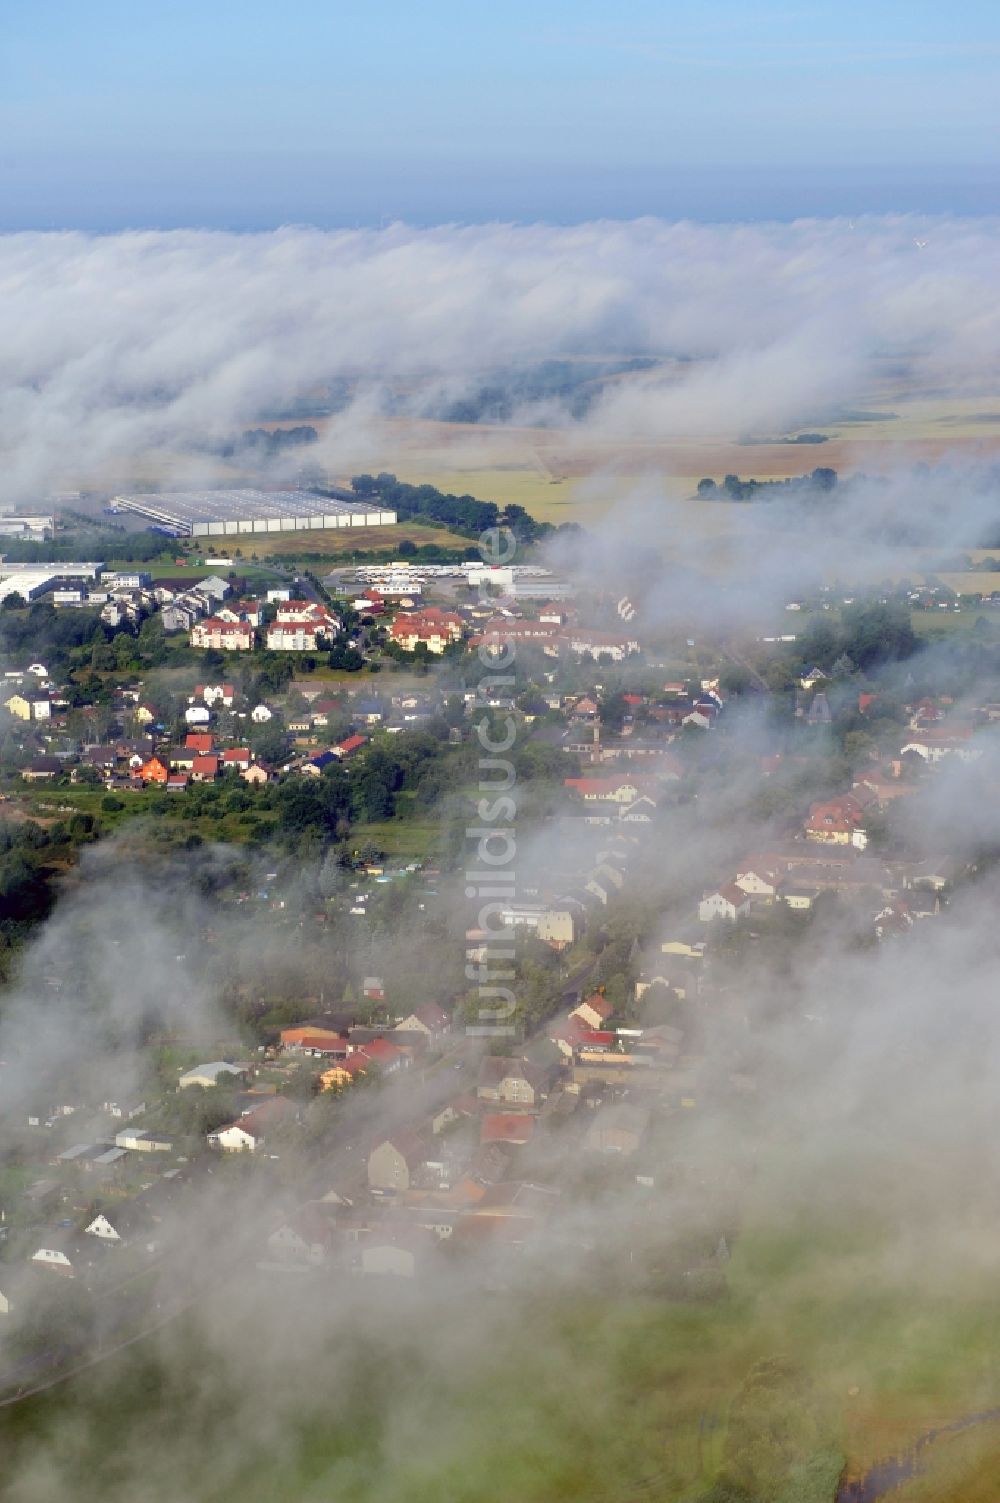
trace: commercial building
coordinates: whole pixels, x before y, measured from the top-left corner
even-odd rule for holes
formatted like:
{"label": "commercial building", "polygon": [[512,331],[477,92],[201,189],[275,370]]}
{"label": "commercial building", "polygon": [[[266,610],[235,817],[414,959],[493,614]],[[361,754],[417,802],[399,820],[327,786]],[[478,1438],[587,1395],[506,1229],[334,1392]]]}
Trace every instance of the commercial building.
{"label": "commercial building", "polygon": [[384,526],[397,522],[396,512],[357,501],[324,496],[301,490],[268,491],[246,488],[217,490],[127,494],[116,496],[113,503],[118,509],[140,515],[180,536],[216,537],[328,528]]}

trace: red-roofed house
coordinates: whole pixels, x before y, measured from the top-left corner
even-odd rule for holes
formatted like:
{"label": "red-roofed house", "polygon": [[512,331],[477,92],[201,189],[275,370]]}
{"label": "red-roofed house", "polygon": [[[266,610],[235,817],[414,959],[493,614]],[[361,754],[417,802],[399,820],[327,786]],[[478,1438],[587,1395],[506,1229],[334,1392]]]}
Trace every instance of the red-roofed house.
{"label": "red-roofed house", "polygon": [[751,898],[734,882],[730,882],[706,894],[699,904],[698,915],[701,922],[710,922],[717,917],[733,921],[749,912],[751,905]]}
{"label": "red-roofed house", "polygon": [[192,766],[191,775],[192,781],[199,782],[215,781],[217,777],[219,764],[218,759],[215,755],[195,755]]}
{"label": "red-roofed house", "polygon": [[389,629],[390,636],[403,650],[412,652],[422,643],[430,654],[441,655],[451,643],[461,641],[465,622],[456,613],[443,611],[435,607],[429,607],[421,611],[398,614],[393,620]]}
{"label": "red-roofed house", "polygon": [[353,734],[330,748],[333,755],[341,759],[349,758],[367,744],[369,738],[360,734]]}
{"label": "red-roofed house", "polygon": [[197,733],[189,732],[185,738],[185,749],[191,750],[202,755],[207,755],[212,753],[214,749],[214,737],[208,733]]}
{"label": "red-roofed house", "polygon": [[533,1134],[536,1119],[532,1115],[525,1113],[485,1113],[481,1119],[480,1130],[480,1144],[501,1143],[516,1145],[522,1145],[528,1142]]}
{"label": "red-roofed house", "polygon": [[197,685],[195,689],[195,698],[200,699],[209,706],[220,703],[227,708],[231,708],[235,698],[235,689],[232,684],[223,683],[210,685]]}
{"label": "red-roofed house", "polygon": [[224,751],[222,757],[224,769],[235,768],[241,771],[249,767],[252,759],[251,753],[248,748],[229,748]]}
{"label": "red-roofed house", "polygon": [[577,1005],[570,1013],[570,1018],[578,1018],[586,1029],[597,1029],[614,1013],[614,1007],[602,993],[596,992]]}
{"label": "red-roofed house", "polygon": [[617,1036],[613,1030],[590,1030],[584,1029],[580,1043],[582,1047],[601,1050],[608,1050],[614,1048]]}
{"label": "red-roofed house", "polygon": [[309,1024],[283,1029],[280,1034],[280,1041],[283,1048],[295,1050],[303,1048],[303,1039],[314,1039],[328,1041],[332,1043],[344,1043],[343,1036],[339,1033]]}
{"label": "red-roofed house", "polygon": [[563,1054],[570,1058],[590,1031],[580,1017],[571,1015],[551,1025],[548,1036],[557,1046]]}
{"label": "red-roofed house", "polygon": [[408,1056],[397,1046],[382,1038],[376,1038],[368,1043],[353,1047],[352,1053],[357,1054],[367,1061],[374,1064],[387,1073],[392,1073],[408,1065]]}

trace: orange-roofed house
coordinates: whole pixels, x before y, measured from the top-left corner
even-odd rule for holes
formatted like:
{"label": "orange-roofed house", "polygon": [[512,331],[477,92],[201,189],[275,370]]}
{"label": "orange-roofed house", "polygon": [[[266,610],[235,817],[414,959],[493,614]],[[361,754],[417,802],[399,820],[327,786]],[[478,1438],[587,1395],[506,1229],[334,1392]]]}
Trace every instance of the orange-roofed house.
{"label": "orange-roofed house", "polygon": [[343,1036],[337,1032],[312,1025],[301,1025],[281,1030],[280,1041],[283,1048],[293,1050],[300,1050],[303,1046],[303,1040],[317,1041],[321,1043],[330,1043],[332,1053],[334,1045],[346,1045]]}
{"label": "orange-roofed house", "polygon": [[140,770],[140,777],[145,784],[153,783],[166,785],[169,778],[169,769],[164,760],[154,755],[143,764]]}

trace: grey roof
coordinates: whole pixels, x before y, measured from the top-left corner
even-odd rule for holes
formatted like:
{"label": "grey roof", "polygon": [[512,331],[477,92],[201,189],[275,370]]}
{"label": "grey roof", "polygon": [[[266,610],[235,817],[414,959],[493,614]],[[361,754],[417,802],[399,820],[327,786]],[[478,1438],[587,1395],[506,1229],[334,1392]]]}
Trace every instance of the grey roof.
{"label": "grey roof", "polygon": [[210,1076],[213,1080],[217,1080],[220,1075],[228,1073],[235,1076],[243,1072],[243,1066],[225,1061],[214,1061],[196,1066],[182,1074],[179,1078],[179,1085],[185,1082],[196,1083],[202,1078]]}

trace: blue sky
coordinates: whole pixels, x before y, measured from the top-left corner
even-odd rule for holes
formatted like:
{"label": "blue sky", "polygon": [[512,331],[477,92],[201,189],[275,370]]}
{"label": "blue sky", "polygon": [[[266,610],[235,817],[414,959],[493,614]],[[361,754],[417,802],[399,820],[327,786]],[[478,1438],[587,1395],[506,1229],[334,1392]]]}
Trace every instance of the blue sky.
{"label": "blue sky", "polygon": [[1000,6],[975,0],[876,0],[825,7],[726,0],[621,0],[616,6],[584,0],[425,0],[424,5],[390,0],[288,0],[282,5],[251,0],[178,0],[156,7],[114,0],[11,0],[0,37],[0,228],[198,224],[255,227],[294,220],[335,226],[404,216],[416,223],[493,217],[575,219],[648,213],[722,218],[900,209],[971,212],[1000,210]]}

